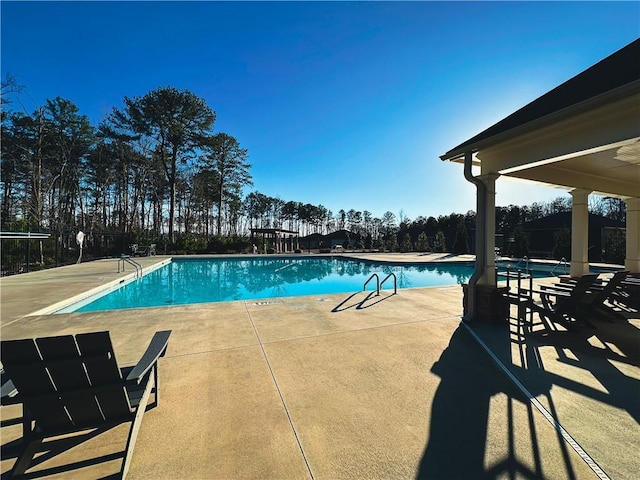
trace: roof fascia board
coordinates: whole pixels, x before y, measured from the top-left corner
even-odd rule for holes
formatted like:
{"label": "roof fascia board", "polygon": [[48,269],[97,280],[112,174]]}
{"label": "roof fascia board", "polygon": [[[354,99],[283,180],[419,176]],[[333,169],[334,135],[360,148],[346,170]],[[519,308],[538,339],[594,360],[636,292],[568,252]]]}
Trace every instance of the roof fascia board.
{"label": "roof fascia board", "polygon": [[520,169],[543,162],[552,163],[577,156],[583,156],[624,146],[635,141],[640,135],[640,124],[637,120],[640,116],[640,92],[635,96],[607,104],[600,107],[533,130],[491,146],[484,148],[477,154],[484,169],[488,171],[502,172],[516,168]]}
{"label": "roof fascia board", "polygon": [[480,150],[518,136],[530,131],[535,130],[562,120],[597,108],[608,103],[612,103],[619,100],[632,96],[640,92],[640,80],[635,81],[602,94],[536,119],[508,130],[465,146],[461,148],[457,148],[446,153],[440,157],[442,161],[456,161],[463,157],[466,152],[470,151],[476,153]]}
{"label": "roof fascia board", "polygon": [[613,149],[617,149],[640,141],[640,137],[636,137],[627,140],[579,151],[547,159],[540,160],[536,162],[519,165],[497,171],[502,175],[508,174],[523,170],[534,168],[575,158],[589,155]]}
{"label": "roof fascia board", "polygon": [[562,169],[556,165],[547,165],[547,166],[520,171],[505,175],[506,177],[517,178],[535,182],[550,186],[569,188],[581,188],[594,191],[593,193],[619,197],[636,197],[640,196],[640,186],[631,178],[627,181],[616,180],[573,170]]}

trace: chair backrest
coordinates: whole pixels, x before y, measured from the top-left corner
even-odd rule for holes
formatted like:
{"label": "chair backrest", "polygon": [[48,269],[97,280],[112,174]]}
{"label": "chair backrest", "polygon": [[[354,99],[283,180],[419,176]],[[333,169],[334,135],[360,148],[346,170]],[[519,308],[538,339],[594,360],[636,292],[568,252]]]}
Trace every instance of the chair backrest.
{"label": "chair backrest", "polygon": [[617,287],[621,285],[624,280],[626,279],[630,272],[628,271],[621,271],[615,273],[609,280],[602,290],[602,291],[598,293],[596,301],[600,303],[605,301],[613,292]]}
{"label": "chair backrest", "polygon": [[131,414],[131,407],[119,368],[116,362],[108,331],[92,333],[30,339],[2,341],[0,355],[3,365],[29,412],[36,421],[36,426],[44,432],[74,430],[86,426],[98,426],[110,421],[124,418]]}
{"label": "chair backrest", "polygon": [[600,274],[588,274],[584,275],[578,279],[574,287],[571,291],[571,295],[574,299],[578,299],[582,297],[586,292],[593,284],[599,275]]}

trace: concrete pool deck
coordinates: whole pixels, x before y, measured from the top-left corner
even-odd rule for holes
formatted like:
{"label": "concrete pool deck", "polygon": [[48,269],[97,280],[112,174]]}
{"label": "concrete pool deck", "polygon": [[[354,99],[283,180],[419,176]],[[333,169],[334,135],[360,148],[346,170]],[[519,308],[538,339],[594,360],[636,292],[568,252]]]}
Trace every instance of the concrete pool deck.
{"label": "concrete pool deck", "polygon": [[[156,330],[173,329],[166,357],[160,360],[161,402],[143,418],[128,479],[251,479],[568,478],[599,478],[593,470],[500,369],[461,322],[462,292],[460,285],[400,290],[398,295],[371,296],[370,292],[130,310],[126,311],[28,316],[33,312],[122,277],[114,258],[0,279],[0,337],[10,339],[109,330],[120,365],[134,364]],[[597,323],[597,334],[537,339],[522,334],[515,319],[510,326],[474,325],[473,331],[611,478],[632,478],[638,473],[640,372],[638,361],[640,315],[635,311],[626,321]],[[50,473],[59,478],[105,478],[118,472],[126,440],[127,424],[81,444],[32,468],[35,476]],[[20,425],[6,425],[21,412],[15,407],[1,407],[3,447],[20,437]],[[461,259],[439,255],[370,254],[377,260],[433,261]],[[5,474],[16,459],[3,453],[1,469]],[[162,260],[161,256],[135,259],[146,267]]]}

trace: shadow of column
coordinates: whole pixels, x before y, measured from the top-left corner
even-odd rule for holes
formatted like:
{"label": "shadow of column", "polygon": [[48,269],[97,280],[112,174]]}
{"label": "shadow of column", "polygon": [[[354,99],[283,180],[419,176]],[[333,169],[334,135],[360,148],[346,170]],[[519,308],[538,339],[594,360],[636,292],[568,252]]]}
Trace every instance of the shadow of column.
{"label": "shadow of column", "polygon": [[[507,395],[507,418],[510,418],[513,401],[529,404],[527,400],[506,378],[461,324],[452,336],[449,345],[430,370],[441,378],[432,406],[428,442],[416,474],[416,479],[474,479],[495,478],[508,472],[517,472],[523,478],[544,478],[537,464],[538,473],[520,464],[513,454],[513,447],[505,458],[497,458],[501,462],[487,471],[485,467],[487,451],[487,435],[491,398],[500,393]],[[505,427],[507,438],[514,439],[513,424],[507,420]],[[504,344],[509,344],[509,332],[504,330]],[[537,440],[532,429],[532,442],[537,452]]]}

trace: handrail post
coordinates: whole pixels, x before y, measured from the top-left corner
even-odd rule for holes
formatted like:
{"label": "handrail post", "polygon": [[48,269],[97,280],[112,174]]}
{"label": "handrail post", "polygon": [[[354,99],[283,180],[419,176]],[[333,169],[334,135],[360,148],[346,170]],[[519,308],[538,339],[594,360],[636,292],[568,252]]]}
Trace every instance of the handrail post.
{"label": "handrail post", "polygon": [[380,288],[389,278],[393,277],[394,281],[394,294],[397,294],[397,278],[395,274],[396,273],[390,272],[385,279],[380,282]]}
{"label": "handrail post", "polygon": [[370,280],[371,281],[375,276],[376,280],[376,296],[379,296],[380,292],[380,281],[379,277],[377,273],[373,273],[364,284],[363,287],[363,291],[366,291],[366,287]]}
{"label": "handrail post", "polygon": [[130,264],[135,267],[136,273],[136,277],[141,277],[143,269],[141,265],[133,260],[127,256],[123,254],[118,260],[118,273],[120,273],[120,262],[122,262],[122,270],[124,273],[125,269],[125,262]]}

